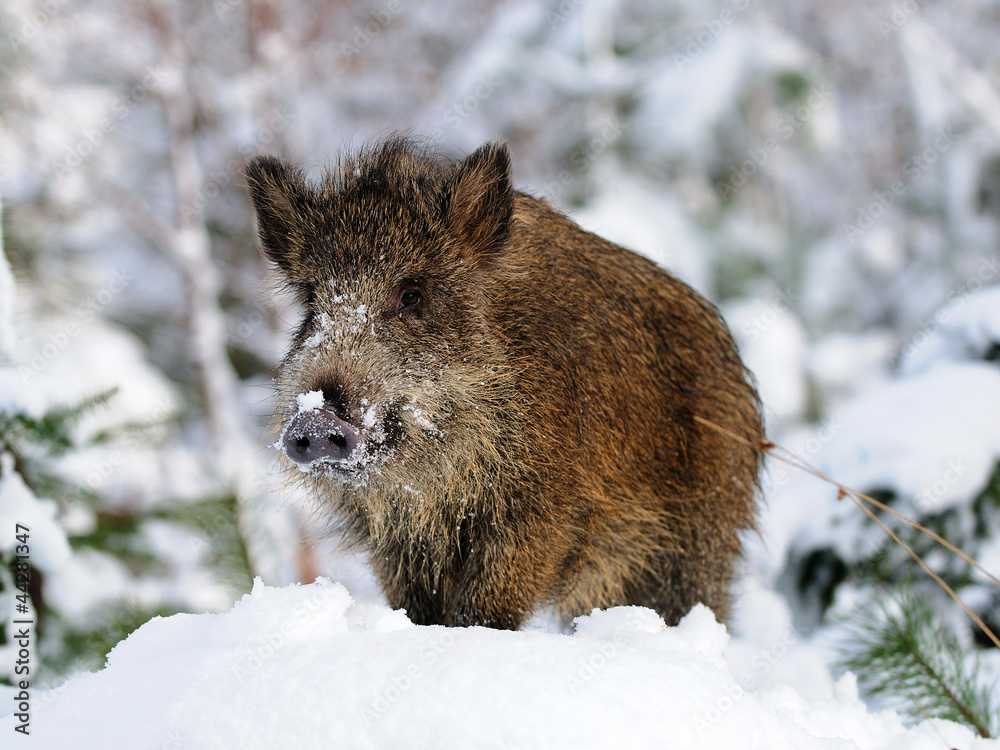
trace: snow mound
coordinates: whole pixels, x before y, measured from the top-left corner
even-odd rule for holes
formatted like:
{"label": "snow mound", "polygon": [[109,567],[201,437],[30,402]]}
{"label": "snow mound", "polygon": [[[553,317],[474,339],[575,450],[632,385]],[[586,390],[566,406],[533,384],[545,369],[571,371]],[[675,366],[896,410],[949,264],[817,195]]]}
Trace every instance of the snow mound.
{"label": "snow mound", "polygon": [[[143,625],[111,652],[104,671],[80,675],[54,691],[32,693],[32,748],[238,747],[243,748],[612,748],[697,747],[701,750],[744,748],[934,748],[1000,748],[1000,742],[977,740],[969,729],[946,722],[926,722],[907,730],[895,713],[868,714],[849,675],[837,683],[831,699],[810,701],[788,686],[746,691],[723,660],[729,637],[706,608],[697,606],[677,627],[666,627],[654,613],[638,607],[617,608],[577,619],[576,635],[412,625],[403,613],[378,605],[356,606],[343,585],[322,579],[311,585],[270,588],[260,582],[227,613],[159,617]],[[17,722],[11,714],[0,719],[0,733],[10,737]]]}
{"label": "snow mound", "polygon": [[[828,476],[862,492],[888,490],[899,497],[898,509],[908,515],[943,512],[947,509],[966,506],[985,485],[1000,458],[1000,370],[986,362],[943,363],[927,371],[887,382],[833,410],[831,418],[808,439],[791,435],[780,441],[798,454]],[[864,515],[848,500],[838,500],[836,490],[808,474],[772,461],[762,479],[770,494],[762,514],[768,552],[758,560],[761,568],[776,573],[789,551],[831,547],[845,560],[864,559],[886,538],[879,528],[864,524]]]}
{"label": "snow mound", "polygon": [[834,413],[833,419],[843,426],[819,466],[851,487],[866,489],[888,487],[907,498],[915,498],[920,511],[929,512],[970,501],[985,484],[1000,459],[1000,370],[988,363],[942,364],[928,371],[889,384],[857,398]]}
{"label": "snow mound", "polygon": [[955,297],[937,311],[925,326],[911,336],[901,354],[900,368],[903,373],[923,372],[941,361],[961,362],[971,360],[996,360],[1000,347],[1000,285]]}

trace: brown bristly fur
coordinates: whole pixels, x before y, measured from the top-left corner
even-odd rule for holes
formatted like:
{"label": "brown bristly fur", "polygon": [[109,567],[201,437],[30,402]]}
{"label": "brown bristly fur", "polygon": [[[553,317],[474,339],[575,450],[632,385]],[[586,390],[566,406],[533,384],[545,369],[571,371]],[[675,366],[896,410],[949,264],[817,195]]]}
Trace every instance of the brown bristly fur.
{"label": "brown bristly fur", "polygon": [[[726,327],[711,303],[649,261],[583,230],[548,204],[513,189],[506,147],[490,143],[460,162],[442,158],[400,137],[347,156],[319,185],[308,183],[301,171],[270,157],[255,157],[246,168],[264,250],[302,301],[306,314],[278,374],[278,423],[296,414],[296,395],[322,389],[328,408],[364,433],[370,462],[353,471],[325,464],[311,465],[302,478],[340,516],[352,540],[364,546],[392,606],[404,607],[415,622],[517,628],[534,609],[552,605],[566,618],[622,603],[651,606],[673,624],[700,600],[725,619],[742,533],[754,529],[761,421],[758,398]],[[697,414],[747,439],[743,446],[694,421]],[[419,291],[419,304],[401,304],[406,289]]]}

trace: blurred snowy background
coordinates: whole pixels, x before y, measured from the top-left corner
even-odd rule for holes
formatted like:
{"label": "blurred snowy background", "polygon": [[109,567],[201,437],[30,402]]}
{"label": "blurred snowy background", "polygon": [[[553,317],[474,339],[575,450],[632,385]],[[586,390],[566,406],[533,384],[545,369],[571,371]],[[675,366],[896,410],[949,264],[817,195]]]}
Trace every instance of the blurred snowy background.
{"label": "blurred snowy background", "polygon": [[[14,522],[31,525],[32,596],[49,680],[100,666],[109,647],[154,614],[226,610],[258,574],[273,586],[328,575],[360,598],[379,599],[360,559],[339,553],[321,512],[282,487],[269,446],[270,377],[298,313],[267,283],[240,170],[246,155],[267,151],[307,164],[315,176],[345,148],[401,128],[459,154],[497,136],[511,144],[516,185],[562,206],[588,228],[652,257],[719,304],[760,383],[770,437],[823,470],[937,529],[995,574],[1000,573],[1000,248],[1000,4],[978,0],[871,3],[810,0],[562,0],[558,2],[147,0],[126,4],[102,0],[6,0],[0,10],[0,185],[7,267],[0,266],[0,553],[11,560]],[[745,640],[746,670],[770,681],[806,668],[789,658],[757,675],[752,658],[775,644],[817,644],[817,658],[832,664],[845,622],[905,581],[930,598],[944,596],[836,490],[782,463],[770,463],[766,476],[762,540],[753,539],[735,629]],[[1000,624],[1000,595],[977,573],[920,541],[916,546],[988,624]],[[942,597],[939,604],[955,639],[970,654],[989,645]],[[999,673],[996,649],[988,649],[987,675]]]}

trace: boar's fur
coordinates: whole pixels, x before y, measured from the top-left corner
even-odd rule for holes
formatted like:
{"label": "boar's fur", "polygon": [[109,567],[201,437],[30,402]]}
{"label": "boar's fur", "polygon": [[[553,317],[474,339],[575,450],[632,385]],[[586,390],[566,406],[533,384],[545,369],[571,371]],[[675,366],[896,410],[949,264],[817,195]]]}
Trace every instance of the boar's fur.
{"label": "boar's fur", "polygon": [[[396,136],[345,158],[318,183],[308,182],[302,170],[270,156],[253,157],[246,169],[263,249],[302,304],[305,315],[277,375],[277,423],[283,428],[282,445],[312,492],[336,512],[349,538],[363,546],[392,607],[403,607],[415,623],[517,628],[536,608],[553,607],[566,618],[622,603],[653,607],[672,625],[700,600],[725,619],[743,532],[754,528],[762,423],[757,395],[728,330],[709,301],[647,260],[582,229],[551,205],[513,189],[506,146],[488,143],[461,161],[444,158],[409,140]],[[698,414],[748,441],[736,441],[693,419]]]}

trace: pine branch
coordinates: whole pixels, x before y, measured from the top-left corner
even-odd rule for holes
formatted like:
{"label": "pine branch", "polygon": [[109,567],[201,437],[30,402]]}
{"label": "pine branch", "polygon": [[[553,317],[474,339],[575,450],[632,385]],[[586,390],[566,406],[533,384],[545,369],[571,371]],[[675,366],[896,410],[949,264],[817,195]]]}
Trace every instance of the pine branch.
{"label": "pine branch", "polygon": [[[118,388],[112,388],[84,399],[77,404],[52,407],[37,419],[21,412],[8,413],[0,411],[0,452],[10,454],[14,459],[14,469],[35,495],[58,499],[72,497],[87,499],[91,494],[89,490],[65,479],[59,472],[52,470],[48,458],[55,458],[81,446],[77,445],[71,429],[86,416],[106,406],[117,393]],[[83,444],[90,445],[106,440],[107,431],[98,436],[88,438]]]}
{"label": "pine branch", "polygon": [[883,605],[882,616],[869,615],[854,629],[855,643],[841,661],[842,666],[856,673],[863,690],[869,695],[901,700],[904,695],[909,699],[901,708],[914,719],[933,717],[963,723],[972,727],[983,737],[996,736],[996,711],[992,706],[992,688],[980,687],[980,663],[978,657],[973,657],[971,668],[967,667],[964,654],[956,639],[936,622],[931,609],[925,600],[904,591],[900,596],[898,613],[891,612]]}
{"label": "pine branch", "polygon": [[163,520],[173,521],[197,532],[207,540],[208,548],[202,558],[202,564],[213,571],[218,579],[233,587],[235,591],[242,593],[249,591],[253,581],[254,574],[247,542],[240,524],[240,511],[237,497],[232,494],[219,497],[206,499],[193,503],[179,503],[158,514]]}
{"label": "pine branch", "polygon": [[36,419],[23,413],[0,413],[0,447],[13,453],[19,453],[22,445],[29,444],[41,446],[49,456],[58,456],[75,447],[71,433],[72,428],[86,416],[107,405],[117,392],[118,388],[112,388],[86,398],[76,405],[52,407],[41,417]]}
{"label": "pine branch", "polygon": [[73,406],[58,406],[48,411],[43,418],[43,422],[50,423],[55,426],[67,428],[77,423],[84,417],[106,406],[117,393],[119,388],[113,387],[86,398],[78,404]]}

